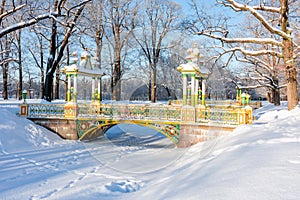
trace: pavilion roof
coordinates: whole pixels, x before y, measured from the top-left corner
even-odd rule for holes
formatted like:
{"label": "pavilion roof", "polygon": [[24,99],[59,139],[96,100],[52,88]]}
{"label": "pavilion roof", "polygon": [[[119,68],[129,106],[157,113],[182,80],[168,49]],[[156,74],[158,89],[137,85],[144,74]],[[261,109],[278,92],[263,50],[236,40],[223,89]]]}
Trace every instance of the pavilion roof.
{"label": "pavilion roof", "polygon": [[93,76],[91,77],[103,76],[104,74],[104,73],[103,69],[98,68],[96,60],[93,60],[90,55],[86,50],[81,54],[80,61],[81,62],[77,63],[78,60],[76,52],[71,55],[73,56],[71,59],[72,64],[63,68],[62,71],[67,74],[73,73],[80,74],[86,76]]}

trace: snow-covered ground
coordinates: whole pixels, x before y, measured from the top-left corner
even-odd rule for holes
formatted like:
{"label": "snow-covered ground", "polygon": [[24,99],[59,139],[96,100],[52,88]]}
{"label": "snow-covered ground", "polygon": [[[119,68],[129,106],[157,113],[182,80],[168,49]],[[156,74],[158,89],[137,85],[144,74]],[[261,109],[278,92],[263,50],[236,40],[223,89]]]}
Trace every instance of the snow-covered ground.
{"label": "snow-covered ground", "polygon": [[41,127],[36,125],[29,121],[16,115],[17,109],[17,103],[5,103],[0,100],[0,199],[95,199],[138,199],[149,200],[182,199],[186,200],[193,199],[261,199],[265,200],[290,199],[300,199],[300,107],[288,112],[285,105],[277,107],[268,104],[254,112],[258,119],[251,125],[240,126],[232,134],[207,142],[198,144],[186,149],[173,148],[172,142],[163,136],[150,129],[128,125],[124,125],[112,128],[105,136],[97,141],[86,143],[63,140],[56,135]]}

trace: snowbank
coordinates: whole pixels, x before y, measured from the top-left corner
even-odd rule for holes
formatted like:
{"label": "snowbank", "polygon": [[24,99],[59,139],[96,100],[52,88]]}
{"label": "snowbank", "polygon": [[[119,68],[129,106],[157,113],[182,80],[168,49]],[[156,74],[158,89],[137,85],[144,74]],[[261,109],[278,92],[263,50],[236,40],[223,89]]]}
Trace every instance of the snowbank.
{"label": "snowbank", "polygon": [[16,110],[17,110],[16,106],[11,106],[13,107],[0,108],[0,147],[1,153],[10,152],[14,152],[28,150],[36,149],[44,147],[49,147],[60,144],[64,144],[66,142],[60,138],[55,134],[42,127],[36,125],[31,121],[16,115]]}

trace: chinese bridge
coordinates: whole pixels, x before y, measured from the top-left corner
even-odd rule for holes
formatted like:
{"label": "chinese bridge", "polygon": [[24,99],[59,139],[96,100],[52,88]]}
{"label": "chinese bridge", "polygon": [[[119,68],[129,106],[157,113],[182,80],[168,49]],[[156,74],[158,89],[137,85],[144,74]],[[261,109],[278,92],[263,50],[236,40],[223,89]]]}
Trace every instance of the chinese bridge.
{"label": "chinese bridge", "polygon": [[[198,142],[208,140],[217,136],[225,134],[231,131],[239,125],[252,123],[252,107],[249,106],[249,97],[240,91],[236,93],[237,98],[236,101],[226,101],[214,103],[205,101],[205,90],[206,79],[210,73],[206,68],[198,66],[199,51],[196,46],[188,50],[187,63],[180,65],[177,69],[182,73],[183,87],[183,96],[182,101],[176,103],[169,101],[168,104],[148,103],[120,103],[116,102],[104,103],[100,100],[100,96],[101,86],[100,81],[103,74],[99,69],[93,67],[89,54],[85,51],[81,56],[80,63],[77,63],[76,53],[73,55],[72,64],[63,68],[63,72],[67,75],[68,84],[67,99],[65,103],[30,104],[25,101],[21,106],[20,114],[37,123],[48,128],[57,133],[64,138],[69,139],[91,140],[106,132],[110,128],[115,125],[124,123],[135,124],[151,128],[163,134],[179,147],[189,146]],[[79,103],[77,100],[77,79],[78,75],[88,76],[92,77],[92,96],[90,103]]]}
{"label": "chinese bridge", "polygon": [[91,140],[97,137],[116,124],[120,124],[124,123],[135,124],[151,128],[161,133],[167,137],[175,144],[181,146],[187,146],[202,141],[208,140],[211,138],[228,133],[241,124],[247,124],[252,122],[252,111],[251,107],[244,107],[226,104],[217,106],[195,107],[189,106],[157,104],[120,104],[115,103],[103,104],[79,104],[23,104],[27,110],[26,116],[36,123],[46,127],[57,133],[64,138],[69,139]]}

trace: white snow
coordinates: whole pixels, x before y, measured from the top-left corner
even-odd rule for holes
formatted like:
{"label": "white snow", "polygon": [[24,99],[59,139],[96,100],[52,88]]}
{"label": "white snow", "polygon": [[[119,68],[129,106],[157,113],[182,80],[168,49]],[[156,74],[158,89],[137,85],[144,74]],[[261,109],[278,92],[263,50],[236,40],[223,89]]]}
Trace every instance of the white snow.
{"label": "white snow", "polygon": [[138,199],[149,200],[182,199],[187,200],[192,199],[261,199],[265,200],[290,199],[300,199],[300,107],[288,112],[286,105],[277,107],[267,104],[254,112],[257,119],[252,125],[239,126],[232,134],[207,142],[201,143],[185,149],[174,148],[173,143],[163,136],[150,129],[129,125],[114,127],[103,137],[96,141],[85,143],[78,141],[72,141],[64,140],[47,130],[34,124],[30,121],[16,115],[18,102],[8,101],[0,101],[0,199],[102,199]]}

